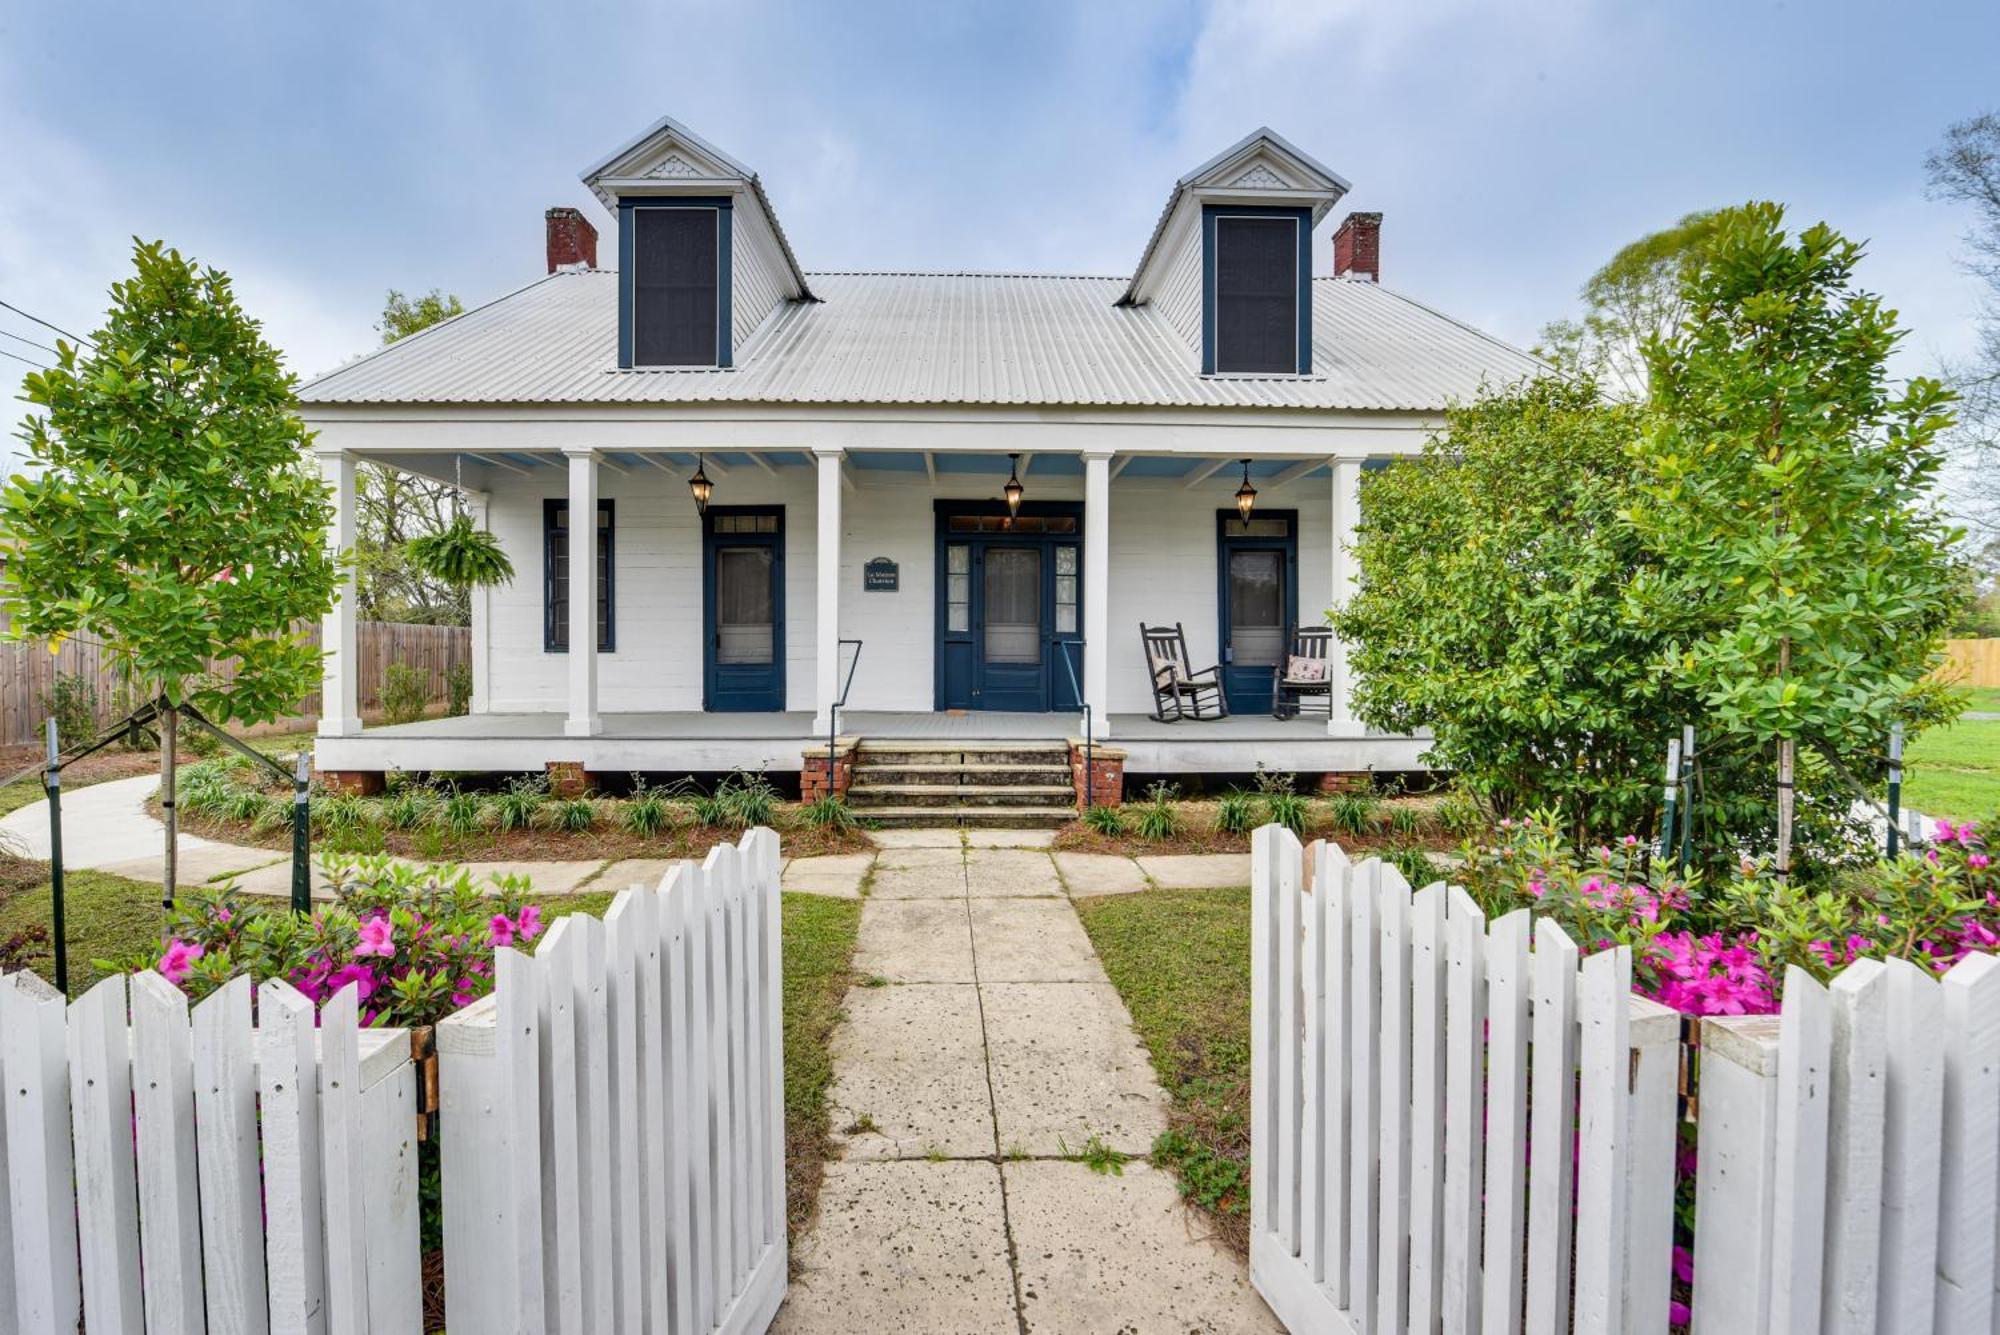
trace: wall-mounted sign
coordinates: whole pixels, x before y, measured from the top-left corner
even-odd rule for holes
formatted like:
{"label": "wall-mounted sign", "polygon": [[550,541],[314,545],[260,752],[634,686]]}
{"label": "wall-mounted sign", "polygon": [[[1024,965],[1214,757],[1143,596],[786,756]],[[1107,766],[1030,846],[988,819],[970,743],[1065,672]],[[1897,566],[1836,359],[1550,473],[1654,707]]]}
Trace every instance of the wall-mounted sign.
{"label": "wall-mounted sign", "polygon": [[885,556],[867,560],[863,569],[863,589],[868,592],[894,592],[899,590],[899,564]]}

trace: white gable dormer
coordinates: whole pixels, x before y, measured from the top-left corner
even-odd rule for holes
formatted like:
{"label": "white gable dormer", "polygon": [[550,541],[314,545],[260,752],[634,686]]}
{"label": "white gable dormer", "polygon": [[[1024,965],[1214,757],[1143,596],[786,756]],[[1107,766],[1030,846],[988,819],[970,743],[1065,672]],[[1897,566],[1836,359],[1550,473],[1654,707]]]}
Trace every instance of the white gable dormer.
{"label": "white gable dormer", "polygon": [[1267,128],[1259,129],[1181,178],[1175,185],[1120,304],[1152,306],[1184,343],[1191,367],[1203,374],[1297,375],[1311,373],[1311,238],[1313,229],[1349,189],[1348,182]]}
{"label": "white gable dormer", "polygon": [[626,368],[728,368],[751,335],[782,302],[815,300],[756,174],[673,119],[664,118],[583,173],[581,179],[618,220],[619,365]]}

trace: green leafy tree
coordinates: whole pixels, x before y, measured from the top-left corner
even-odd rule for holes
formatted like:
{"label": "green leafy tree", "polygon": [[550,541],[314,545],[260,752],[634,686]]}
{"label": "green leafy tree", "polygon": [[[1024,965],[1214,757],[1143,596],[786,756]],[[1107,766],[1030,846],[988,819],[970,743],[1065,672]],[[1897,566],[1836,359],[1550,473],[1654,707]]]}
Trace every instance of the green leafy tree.
{"label": "green leafy tree", "polygon": [[[26,397],[43,410],[24,419],[20,434],[34,469],[15,476],[0,496],[0,522],[16,542],[9,570],[13,637],[58,645],[69,636],[94,636],[117,668],[148,696],[161,700],[162,797],[167,804],[166,894],[174,891],[173,753],[179,708],[191,702],[213,721],[261,722],[293,711],[321,680],[321,652],[293,623],[323,617],[337,597],[338,563],[324,541],[332,515],[327,488],[304,457],[311,436],[294,407],[294,378],[238,303],[228,276],[154,243],[134,243],[134,274],[111,288],[112,308],[87,349],[59,341],[56,368],[25,377]],[[211,660],[234,660],[238,670],[226,679],[210,672]]]}
{"label": "green leafy tree", "polygon": [[1692,698],[1658,667],[1666,642],[1624,615],[1623,588],[1655,560],[1618,515],[1634,498],[1627,448],[1639,425],[1637,409],[1605,401],[1590,382],[1550,377],[1455,407],[1420,455],[1365,478],[1356,540],[1358,587],[1332,618],[1357,676],[1352,705],[1366,723],[1389,731],[1431,730],[1430,763],[1455,770],[1495,817],[1558,806],[1573,838],[1588,843],[1653,828],[1660,792],[1658,770],[1667,740],[1693,707]]}
{"label": "green leafy tree", "polygon": [[1643,399],[1647,393],[1649,374],[1644,348],[1650,340],[1671,334],[1687,315],[1685,280],[1699,265],[1702,252],[1714,232],[1716,213],[1697,210],[1671,226],[1628,243],[1588,279],[1581,292],[1585,310],[1579,319],[1551,322],[1542,333],[1537,352],[1563,370],[1591,378],[1619,398]]}
{"label": "green leafy tree", "polygon": [[1957,424],[1948,437],[1955,464],[1955,507],[1971,528],[1987,544],[2000,543],[2000,111],[1989,111],[1952,124],[1941,146],[1926,158],[1927,184],[1932,197],[1967,206],[1973,215],[1965,236],[1964,267],[1983,289],[1975,346],[1969,355],[1946,364],[1946,378],[1960,396]]}
{"label": "green leafy tree", "polygon": [[376,327],[385,345],[435,324],[463,314],[465,307],[455,294],[445,294],[436,288],[413,299],[396,289],[388,290],[381,319]]}
{"label": "green leafy tree", "polygon": [[1781,873],[1791,869],[1800,744],[1835,777],[1872,774],[1892,721],[1902,720],[1912,733],[1956,708],[1947,688],[1925,679],[1942,660],[1942,634],[1958,608],[1961,573],[1951,553],[1956,537],[1937,507],[1938,435],[1949,423],[1949,390],[1925,377],[1892,389],[1884,367],[1900,336],[1893,312],[1851,284],[1861,248],[1822,223],[1788,236],[1780,206],[1754,202],[1719,214],[1701,263],[1686,283],[1687,314],[1675,334],[1648,344],[1652,402],[1632,455],[1641,477],[1628,519],[1656,558],[1635,571],[1630,600],[1635,619],[1672,637],[1658,665],[1701,696],[1705,727],[1728,743],[1757,747],[1776,764],[1776,862]]}

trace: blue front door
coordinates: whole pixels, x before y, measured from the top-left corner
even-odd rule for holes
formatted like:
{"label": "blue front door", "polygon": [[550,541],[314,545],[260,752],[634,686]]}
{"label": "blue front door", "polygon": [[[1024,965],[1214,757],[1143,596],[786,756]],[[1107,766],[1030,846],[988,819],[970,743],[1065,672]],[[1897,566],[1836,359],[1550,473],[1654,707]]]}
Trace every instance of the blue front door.
{"label": "blue front door", "polygon": [[779,507],[710,507],[704,519],[704,708],[713,712],[781,711],[784,707],[783,566],[783,510]]}
{"label": "blue front door", "polygon": [[1274,669],[1288,650],[1287,637],[1298,618],[1296,511],[1257,513],[1246,523],[1234,510],[1218,512],[1219,643],[1223,689],[1232,713],[1269,713],[1273,707]]}
{"label": "blue front door", "polygon": [[1081,707],[1072,678],[1081,672],[1080,506],[1056,503],[1024,506],[1021,516],[1008,517],[1003,508],[981,502],[938,502],[937,708],[1029,712],[1070,711]]}

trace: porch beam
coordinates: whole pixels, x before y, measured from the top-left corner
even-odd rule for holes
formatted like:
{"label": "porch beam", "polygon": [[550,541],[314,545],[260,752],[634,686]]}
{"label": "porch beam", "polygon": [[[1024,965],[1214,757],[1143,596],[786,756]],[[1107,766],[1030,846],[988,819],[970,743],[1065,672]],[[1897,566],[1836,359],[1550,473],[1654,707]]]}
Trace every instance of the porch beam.
{"label": "porch beam", "polygon": [[1025,480],[1035,457],[1034,452],[1021,452],[1017,461],[1017,476]]}
{"label": "porch beam", "polygon": [[1085,701],[1090,707],[1094,737],[1110,737],[1108,686],[1109,628],[1109,597],[1108,593],[1111,453],[1107,451],[1084,451],[1082,456],[1085,470],[1085,500],[1082,592],[1084,644],[1082,687]]}
{"label": "porch beam", "polygon": [[[354,569],[349,565],[339,577],[335,604],[325,616],[322,629],[323,669],[318,735],[333,737],[354,736],[360,734],[357,583]],[[333,491],[334,518],[327,535],[328,546],[336,556],[353,550],[357,536],[356,460],[351,452],[335,450],[316,454],[323,479]]]}
{"label": "porch beam", "polygon": [[645,463],[671,477],[679,477],[679,471],[673,466],[662,460],[657,454],[650,452],[639,452],[638,457]]}
{"label": "porch beam", "polygon": [[778,469],[766,459],[761,452],[750,452],[748,457],[765,473],[774,477],[778,476]]}
{"label": "porch beam", "polygon": [[[1337,457],[1331,461],[1331,517],[1330,548],[1332,601],[1338,606],[1353,593],[1357,574],[1350,547],[1354,539],[1359,517],[1359,491],[1363,459],[1359,457]],[[1331,686],[1327,735],[1350,737],[1363,735],[1364,729],[1352,712],[1351,700],[1353,683],[1347,645],[1336,636],[1329,645]]]}
{"label": "porch beam", "polygon": [[1109,477],[1115,480],[1126,467],[1136,456],[1129,452],[1119,454],[1112,460],[1109,471]]}
{"label": "porch beam", "polygon": [[929,485],[935,486],[937,482],[937,471],[934,451],[926,450],[921,453]]}
{"label": "porch beam", "polygon": [[596,621],[596,514],[598,497],[597,456],[591,447],[570,447],[563,450],[568,464],[568,652],[568,712],[563,730],[568,737],[597,736],[603,729],[598,711]]}
{"label": "porch beam", "polygon": [[629,476],[629,469],[622,465],[615,463],[608,458],[599,457],[598,462],[599,466],[619,476]]}
{"label": "porch beam", "polygon": [[699,466],[714,478],[718,480],[726,478],[732,470],[708,453],[697,451]]}
{"label": "porch beam", "polygon": [[1190,470],[1183,478],[1187,490],[1194,490],[1214,474],[1229,464],[1232,460],[1226,456],[1221,458],[1205,460]]}
{"label": "porch beam", "polygon": [[814,732],[821,735],[831,727],[832,708],[838,692],[839,650],[839,603],[843,488],[852,485],[844,469],[844,451],[837,447],[814,447],[817,474],[817,544],[816,583]]}
{"label": "porch beam", "polygon": [[1307,476],[1321,467],[1329,464],[1329,459],[1315,458],[1299,462],[1282,471],[1267,482],[1266,486],[1270,488],[1282,487]]}
{"label": "porch beam", "polygon": [[465,457],[484,464],[524,477],[530,475],[530,470],[510,461],[486,454],[467,452]]}

